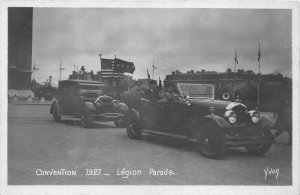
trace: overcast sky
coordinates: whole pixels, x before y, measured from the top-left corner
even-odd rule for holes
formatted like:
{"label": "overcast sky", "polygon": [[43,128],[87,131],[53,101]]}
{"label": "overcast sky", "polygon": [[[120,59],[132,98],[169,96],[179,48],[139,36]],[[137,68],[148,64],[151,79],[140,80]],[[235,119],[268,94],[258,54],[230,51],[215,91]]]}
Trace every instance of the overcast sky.
{"label": "overcast sky", "polygon": [[39,70],[35,72],[35,77],[38,82],[44,82],[51,74],[53,82],[57,83],[59,76],[59,61],[62,60],[62,64],[65,69],[62,73],[62,79],[67,79],[75,64],[80,68],[83,64],[88,72],[92,70],[96,72],[101,70],[100,66],[99,53],[103,54],[103,58],[113,58],[115,53],[119,59],[134,61],[136,69],[133,74],[133,78],[147,78],[146,69],[151,70],[153,60],[158,69],[155,70],[155,79],[159,76],[163,79],[174,70],[185,72],[192,69],[196,71],[202,69],[223,72],[228,68],[234,68],[234,50],[237,49],[238,61],[238,69],[251,69],[257,72],[257,63],[258,43],[261,42],[261,71],[265,73],[280,72],[284,75],[291,77],[292,56],[291,43],[291,10],[245,9],[145,9],[79,8],[34,8],[33,23],[33,58]]}

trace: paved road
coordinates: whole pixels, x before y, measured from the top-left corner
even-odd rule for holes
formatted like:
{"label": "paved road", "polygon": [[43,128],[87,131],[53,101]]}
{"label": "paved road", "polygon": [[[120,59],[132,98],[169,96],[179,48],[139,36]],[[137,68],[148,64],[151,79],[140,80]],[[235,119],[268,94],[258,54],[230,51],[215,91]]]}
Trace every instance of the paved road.
{"label": "paved road", "polygon": [[[132,140],[127,137],[125,129],[114,127],[113,123],[97,123],[92,129],[85,129],[70,122],[54,122],[49,112],[49,105],[8,105],[8,184],[16,185],[35,184],[52,184],[56,185],[79,184],[101,185],[106,184],[125,184],[182,185],[292,185],[291,156],[291,147],[286,145],[287,135],[283,134],[275,143],[267,154],[260,157],[248,155],[243,148],[228,150],[223,159],[219,160],[208,159],[198,154],[194,147],[194,143],[155,136],[145,135],[142,140]],[[58,170],[65,169],[60,174],[70,174],[76,171],[76,175],[40,175],[52,170]],[[272,174],[265,177],[265,171],[268,167],[279,171],[278,178]],[[162,176],[152,175],[159,172],[149,172],[153,170],[168,170],[169,174]],[[94,172],[101,175],[87,176],[87,169],[98,169]],[[138,175],[131,175],[127,178],[123,178],[130,172]],[[124,167],[128,172],[122,172]]]}

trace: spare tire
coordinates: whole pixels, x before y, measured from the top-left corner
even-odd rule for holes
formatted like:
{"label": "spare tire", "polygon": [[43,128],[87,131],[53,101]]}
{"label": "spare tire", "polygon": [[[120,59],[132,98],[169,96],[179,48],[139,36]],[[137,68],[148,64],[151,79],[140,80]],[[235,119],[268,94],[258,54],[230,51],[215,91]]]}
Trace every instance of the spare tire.
{"label": "spare tire", "polygon": [[230,98],[230,94],[228,93],[223,93],[222,97],[224,100],[228,100]]}

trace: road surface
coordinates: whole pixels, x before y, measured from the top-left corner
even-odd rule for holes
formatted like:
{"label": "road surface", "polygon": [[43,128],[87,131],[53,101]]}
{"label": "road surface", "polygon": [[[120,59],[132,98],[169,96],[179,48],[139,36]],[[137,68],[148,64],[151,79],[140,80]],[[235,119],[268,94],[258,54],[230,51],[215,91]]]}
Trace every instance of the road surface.
{"label": "road surface", "polygon": [[223,159],[214,160],[203,157],[196,151],[194,143],[183,140],[176,140],[172,138],[164,138],[148,135],[144,135],[142,140],[133,140],[128,138],[124,128],[115,128],[112,122],[102,123],[96,123],[92,129],[85,129],[71,122],[54,122],[49,112],[50,105],[18,105],[8,104],[8,185],[66,185],[70,184],[83,185],[109,185],[113,184],[124,185],[245,185],[292,185],[292,167],[291,163],[292,153],[292,147],[287,145],[287,134],[282,134],[268,152],[263,156],[251,156],[242,148],[227,150]]}

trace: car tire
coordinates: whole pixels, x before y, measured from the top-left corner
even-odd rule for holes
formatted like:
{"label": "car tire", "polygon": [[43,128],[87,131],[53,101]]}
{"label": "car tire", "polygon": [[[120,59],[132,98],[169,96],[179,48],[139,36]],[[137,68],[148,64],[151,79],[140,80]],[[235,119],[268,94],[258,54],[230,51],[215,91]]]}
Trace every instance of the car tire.
{"label": "car tire", "polygon": [[81,112],[80,122],[82,127],[86,128],[90,128],[92,126],[93,122],[91,115],[86,109],[83,109],[82,114]]}
{"label": "car tire", "polygon": [[59,122],[61,120],[61,116],[59,114],[58,110],[57,105],[54,104],[53,107],[53,117],[54,121]]}
{"label": "car tire", "polygon": [[141,130],[139,125],[137,121],[135,120],[130,120],[127,125],[127,134],[129,138],[134,139],[141,139]]}
{"label": "car tire", "polygon": [[199,132],[197,136],[197,142],[198,148],[201,154],[206,157],[214,159],[220,158],[223,156],[225,149],[225,141],[224,134],[219,127],[215,124],[211,122],[206,122],[201,126],[201,130]]}
{"label": "car tire", "polygon": [[[272,145],[272,143],[262,143],[264,144],[260,144],[255,146],[245,146],[245,148],[249,154],[256,155],[261,155],[265,154],[269,150]],[[258,135],[269,136],[273,136],[270,129],[265,129],[261,131],[257,131],[251,134],[252,135]]]}

